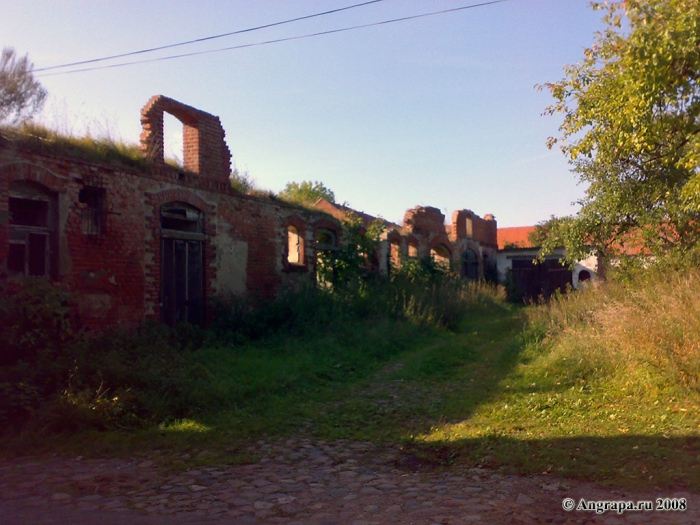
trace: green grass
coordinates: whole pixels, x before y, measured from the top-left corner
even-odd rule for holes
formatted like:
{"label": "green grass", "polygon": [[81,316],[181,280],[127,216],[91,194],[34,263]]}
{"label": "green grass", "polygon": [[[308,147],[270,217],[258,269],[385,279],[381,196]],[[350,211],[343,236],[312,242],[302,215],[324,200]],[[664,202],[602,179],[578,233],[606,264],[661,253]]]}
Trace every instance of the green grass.
{"label": "green grass", "polygon": [[[614,283],[534,307],[513,306],[487,294],[469,297],[456,331],[425,325],[426,316],[378,315],[379,309],[367,296],[354,305],[321,297],[295,296],[253,319],[243,320],[237,337],[227,338],[224,331],[204,338],[200,349],[182,348],[177,352],[200,374],[192,378],[200,404],[188,414],[165,418],[145,428],[35,436],[34,449],[122,454],[155,454],[177,462],[255,462],[245,447],[261,437],[304,436],[327,440],[345,438],[401,447],[404,456],[428,468],[479,466],[511,473],[555,475],[629,488],[700,488],[700,392],[697,379],[697,343],[700,336],[695,307],[700,296],[700,276],[696,272],[642,278],[625,284]],[[152,353],[164,345],[164,334],[157,333],[146,340]],[[25,450],[32,438],[21,434],[15,448]],[[134,359],[144,348],[137,345],[125,354]],[[165,382],[162,391],[172,396],[173,384]],[[151,366],[164,366],[156,355]],[[284,325],[276,334],[268,328]],[[128,340],[115,346],[129,348]],[[6,440],[6,451],[14,447]]]}
{"label": "green grass", "polygon": [[[473,349],[474,355],[456,372],[440,374],[432,381],[424,374],[413,374],[426,394],[430,392],[437,403],[416,403],[414,410],[439,421],[410,435],[404,450],[437,464],[456,463],[488,467],[525,474],[546,473],[629,487],[700,487],[700,392],[698,388],[698,341],[700,337],[696,306],[700,298],[699,273],[695,271],[659,275],[649,271],[625,284],[615,283],[526,310],[528,321],[521,317],[519,325],[507,310],[489,319],[463,325],[456,346]],[[431,362],[423,359],[424,370]]]}
{"label": "green grass", "polygon": [[211,348],[204,351],[200,357],[216,373],[212,378],[222,397],[230,400],[229,405],[209,418],[217,428],[224,429],[229,437],[254,437],[265,434],[285,435],[298,431],[306,431],[315,425],[317,416],[313,406],[315,402],[326,399],[367,378],[381,366],[403,352],[427,344],[440,335],[433,331],[419,329],[413,325],[383,320],[360,325],[345,325],[333,332],[305,338],[280,338],[253,343],[233,353]]}

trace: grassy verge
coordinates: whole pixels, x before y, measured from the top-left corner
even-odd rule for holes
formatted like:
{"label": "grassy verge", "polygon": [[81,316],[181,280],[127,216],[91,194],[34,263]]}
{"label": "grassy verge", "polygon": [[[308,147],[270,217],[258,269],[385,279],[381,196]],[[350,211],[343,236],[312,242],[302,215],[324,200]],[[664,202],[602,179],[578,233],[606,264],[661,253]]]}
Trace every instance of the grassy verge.
{"label": "grassy verge", "polygon": [[412,408],[425,421],[439,419],[428,428],[408,436],[405,451],[433,464],[457,463],[498,468],[508,472],[550,474],[591,480],[624,487],[700,487],[700,393],[698,389],[698,363],[700,274],[696,271],[666,274],[646,272],[625,283],[613,283],[553,301],[547,305],[528,309],[524,330],[518,334],[517,322],[508,333],[504,327],[505,319],[463,325],[456,348],[473,348],[473,353],[456,372],[421,378],[420,390],[432,393]]}

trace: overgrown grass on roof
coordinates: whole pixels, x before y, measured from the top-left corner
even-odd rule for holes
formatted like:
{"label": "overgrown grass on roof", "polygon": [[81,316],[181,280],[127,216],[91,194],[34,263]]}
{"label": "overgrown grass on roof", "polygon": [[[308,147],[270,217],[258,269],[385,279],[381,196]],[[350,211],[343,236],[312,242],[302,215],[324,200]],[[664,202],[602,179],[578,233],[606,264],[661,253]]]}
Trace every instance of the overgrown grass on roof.
{"label": "overgrown grass on roof", "polygon": [[37,152],[70,156],[90,161],[121,165],[142,170],[147,169],[151,166],[150,161],[143,156],[138,144],[115,140],[109,136],[95,137],[88,135],[81,137],[56,131],[36,123],[28,122],[18,127],[0,127],[0,135],[6,139]]}

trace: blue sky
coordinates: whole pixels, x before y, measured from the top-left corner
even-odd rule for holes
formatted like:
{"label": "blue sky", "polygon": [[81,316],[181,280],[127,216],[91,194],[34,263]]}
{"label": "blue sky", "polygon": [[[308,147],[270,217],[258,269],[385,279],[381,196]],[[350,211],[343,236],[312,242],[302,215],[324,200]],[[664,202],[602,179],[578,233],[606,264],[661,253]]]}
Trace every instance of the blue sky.
{"label": "blue sky", "polygon": [[[318,37],[110,69],[39,77],[51,96],[41,118],[57,128],[75,132],[107,133],[134,143],[140,134],[139,110],[153,94],[162,94],[221,117],[235,164],[250,173],[260,187],[280,191],[288,181],[319,180],[332,189],[340,202],[393,221],[401,221],[405,210],[417,205],[435,205],[449,218],[454,210],[468,208],[480,215],[493,212],[500,226],[528,225],[577,210],[571,203],[584,195],[561,152],[545,148],[547,137],[555,135],[562,118],[540,116],[552,97],[533,86],[562,78],[564,65],[577,62],[602,24],[587,0],[510,0],[494,5]],[[29,53],[36,69],[230,32],[355,4],[361,0],[233,0],[229,1],[101,0],[0,0],[0,45],[14,47],[19,54]],[[384,0],[374,4],[300,22],[135,57],[153,58],[307,34],[474,4],[479,0]],[[170,143],[178,143],[179,123],[168,120],[165,130]]]}

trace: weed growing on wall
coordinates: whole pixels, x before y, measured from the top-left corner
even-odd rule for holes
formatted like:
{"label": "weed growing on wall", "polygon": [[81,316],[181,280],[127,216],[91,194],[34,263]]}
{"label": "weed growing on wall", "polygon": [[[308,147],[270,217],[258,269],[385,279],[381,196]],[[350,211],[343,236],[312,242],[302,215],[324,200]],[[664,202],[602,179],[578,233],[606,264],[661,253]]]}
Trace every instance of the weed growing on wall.
{"label": "weed growing on wall", "polygon": [[145,159],[138,144],[116,140],[109,136],[76,136],[69,133],[63,133],[32,122],[27,122],[16,128],[0,127],[0,136],[13,141],[38,152],[59,153],[92,161],[114,163],[133,168],[144,170],[150,169],[151,163]]}

